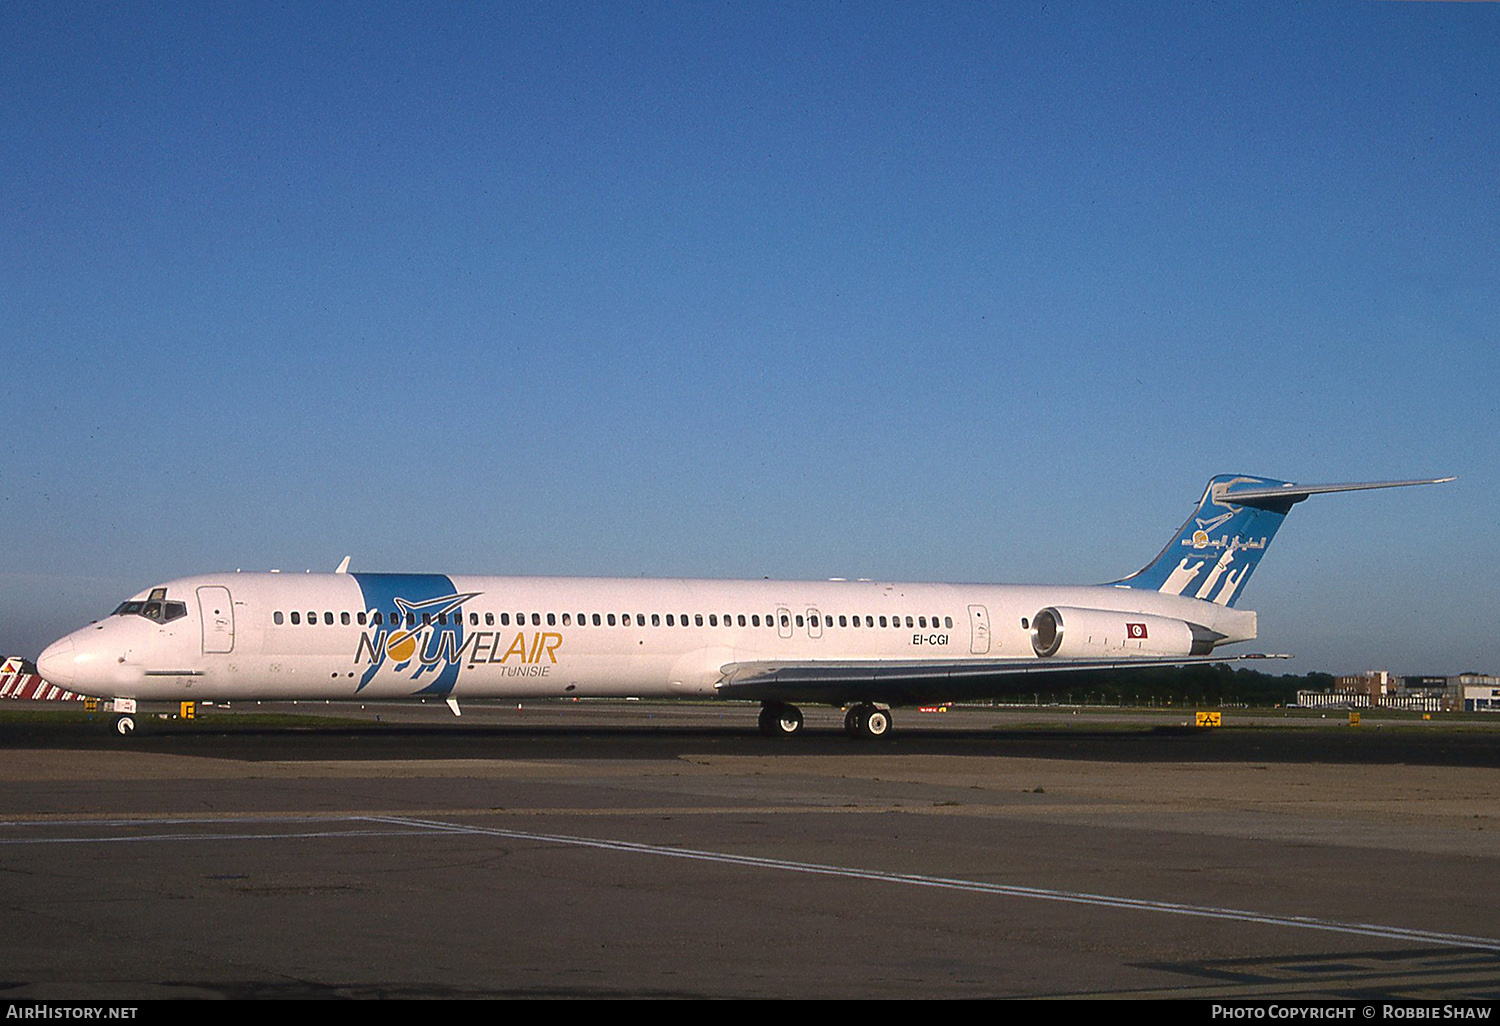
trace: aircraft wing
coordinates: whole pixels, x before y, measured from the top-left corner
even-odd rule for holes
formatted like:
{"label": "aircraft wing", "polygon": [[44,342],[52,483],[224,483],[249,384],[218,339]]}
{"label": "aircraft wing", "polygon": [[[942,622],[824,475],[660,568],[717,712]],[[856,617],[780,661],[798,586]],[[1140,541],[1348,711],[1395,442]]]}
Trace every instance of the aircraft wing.
{"label": "aircraft wing", "polygon": [[995,693],[999,684],[1013,684],[1026,675],[1225,663],[1249,660],[1289,658],[1283,655],[1246,654],[1237,656],[1127,657],[1108,659],[1017,659],[933,661],[888,661],[751,662],[726,664],[716,688],[720,697],[747,700],[844,704],[856,701],[883,701],[899,704],[980,698]]}

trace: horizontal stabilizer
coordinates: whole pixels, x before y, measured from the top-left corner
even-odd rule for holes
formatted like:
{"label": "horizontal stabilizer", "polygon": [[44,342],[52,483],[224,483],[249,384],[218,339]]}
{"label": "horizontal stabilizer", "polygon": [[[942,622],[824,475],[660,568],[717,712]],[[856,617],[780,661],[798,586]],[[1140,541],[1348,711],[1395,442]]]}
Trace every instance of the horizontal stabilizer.
{"label": "horizontal stabilizer", "polygon": [[1215,485],[1213,491],[1213,499],[1221,504],[1226,502],[1238,505],[1289,505],[1303,500],[1314,494],[1342,492],[1446,483],[1457,479],[1451,476],[1434,479],[1311,485],[1303,485],[1288,483],[1273,487],[1237,487],[1233,481]]}

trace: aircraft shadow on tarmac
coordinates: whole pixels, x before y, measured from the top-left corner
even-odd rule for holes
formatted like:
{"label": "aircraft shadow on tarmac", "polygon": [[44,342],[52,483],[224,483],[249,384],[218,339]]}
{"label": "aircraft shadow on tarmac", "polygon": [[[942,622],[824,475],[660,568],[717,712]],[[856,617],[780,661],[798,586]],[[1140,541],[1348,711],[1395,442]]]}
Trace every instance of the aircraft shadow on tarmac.
{"label": "aircraft shadow on tarmac", "polygon": [[757,734],[754,724],[654,725],[332,723],[294,726],[240,725],[230,722],[148,724],[132,738],[117,738],[101,723],[0,724],[0,749],[124,750],[240,760],[663,759],[706,753],[762,756],[782,754],[815,757],[933,755],[1133,762],[1235,762],[1500,767],[1500,733],[1426,729],[1310,728],[1245,727],[1202,730],[1182,726],[1029,728],[998,726],[986,729],[907,727],[876,741],[849,739],[841,730],[808,728],[796,739],[768,739]]}

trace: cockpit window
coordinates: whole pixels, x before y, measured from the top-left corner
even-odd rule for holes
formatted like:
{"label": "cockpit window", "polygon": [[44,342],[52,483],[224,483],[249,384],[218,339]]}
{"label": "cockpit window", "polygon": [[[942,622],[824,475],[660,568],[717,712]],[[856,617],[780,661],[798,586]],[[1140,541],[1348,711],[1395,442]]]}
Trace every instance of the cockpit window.
{"label": "cockpit window", "polygon": [[167,601],[161,598],[154,598],[147,601],[127,601],[118,606],[113,615],[139,615],[158,623],[164,624],[186,616],[187,612],[185,603],[178,601]]}

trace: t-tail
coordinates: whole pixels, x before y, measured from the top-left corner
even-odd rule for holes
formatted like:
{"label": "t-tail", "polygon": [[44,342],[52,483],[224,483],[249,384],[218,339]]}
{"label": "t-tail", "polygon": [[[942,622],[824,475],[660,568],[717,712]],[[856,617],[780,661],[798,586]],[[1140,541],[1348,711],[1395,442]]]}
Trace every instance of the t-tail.
{"label": "t-tail", "polygon": [[1300,485],[1273,479],[1240,475],[1219,475],[1210,480],[1196,509],[1154,561],[1136,573],[1112,584],[1199,599],[1233,607],[1292,505],[1314,494],[1442,483],[1455,478],[1320,485]]}

